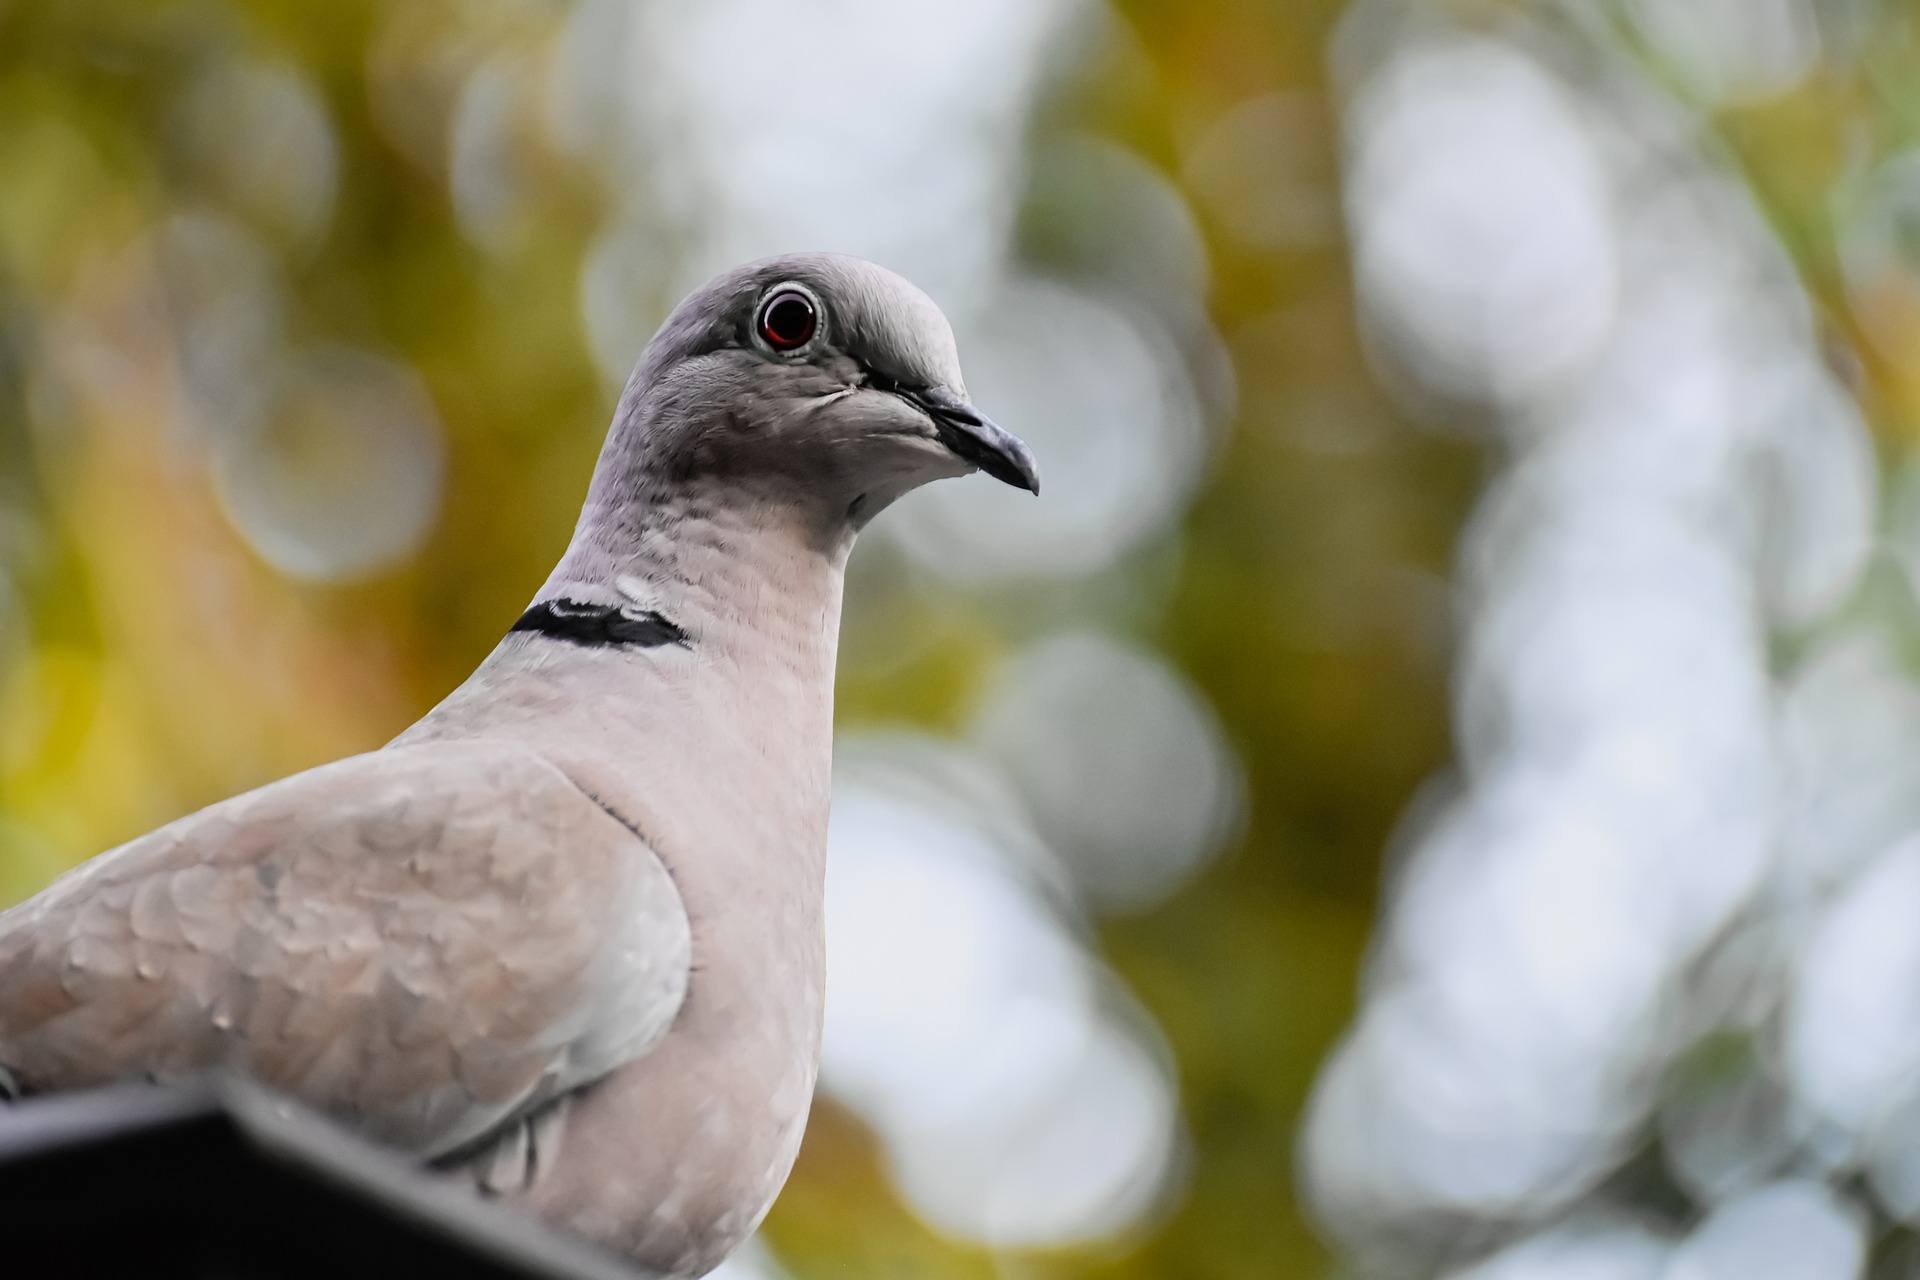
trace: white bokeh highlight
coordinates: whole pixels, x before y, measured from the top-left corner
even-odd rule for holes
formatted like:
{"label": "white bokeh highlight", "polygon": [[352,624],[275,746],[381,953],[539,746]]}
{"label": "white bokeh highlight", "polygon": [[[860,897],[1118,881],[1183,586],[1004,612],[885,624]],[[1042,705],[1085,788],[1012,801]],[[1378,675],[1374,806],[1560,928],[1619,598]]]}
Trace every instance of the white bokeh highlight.
{"label": "white bokeh highlight", "polygon": [[1044,638],[1002,665],[976,712],[970,736],[998,761],[1023,797],[1049,847],[1059,854],[1088,900],[1101,910],[1141,910],[1155,905],[1184,884],[1236,829],[1243,806],[1243,784],[1235,758],[1203,696],[1153,653],[1096,633],[1068,632]]}
{"label": "white bokeh highlight", "polygon": [[1540,1233],[1476,1263],[1449,1273],[1447,1280],[1669,1280],[1670,1243],[1649,1227],[1627,1221],[1581,1221]]}
{"label": "white bokeh highlight", "polygon": [[1786,1041],[1786,1059],[1797,1094],[1817,1117],[1863,1143],[1877,1133],[1890,1117],[1920,1101],[1920,1001],[1912,976],[1920,971],[1920,931],[1912,927],[1920,908],[1920,836],[1908,837],[1848,883],[1810,929],[1795,976]]}
{"label": "white bokeh highlight", "polygon": [[1352,104],[1347,199],[1357,284],[1370,328],[1416,380],[1434,390],[1475,399],[1519,397],[1579,371],[1607,334],[1617,303],[1615,231],[1598,156],[1574,103],[1556,81],[1521,53],[1497,41],[1460,39],[1412,49],[1369,79]]}
{"label": "white bokeh highlight", "polygon": [[337,193],[339,160],[332,122],[318,90],[295,66],[229,61],[216,63],[208,74],[195,78],[175,117],[175,135],[190,169],[209,192],[254,225],[297,247],[317,240],[330,222]]}
{"label": "white bokeh highlight", "polygon": [[1675,1249],[1664,1280],[1851,1280],[1862,1275],[1867,1256],[1866,1225],[1859,1212],[1824,1184],[1796,1178],[1767,1185],[1722,1203]]}
{"label": "white bokeh highlight", "polygon": [[219,441],[215,454],[217,495],[232,522],[262,559],[289,576],[316,581],[348,581],[368,576],[402,561],[429,533],[439,509],[444,468],[444,445],[436,411],[422,383],[410,369],[390,359],[354,349],[327,346],[287,360],[271,403],[257,428]]}
{"label": "white bokeh highlight", "polygon": [[1822,50],[1815,5],[1806,0],[1628,0],[1625,8],[1648,41],[1693,92],[1709,102],[1735,102],[1762,99],[1788,91],[1813,71]]}
{"label": "white bokeh highlight", "polygon": [[822,1084],[876,1129],[901,1192],[928,1221],[950,1233],[1004,1247],[1060,1245],[1120,1233],[1150,1213],[1170,1191],[1182,1142],[1169,1061],[1151,1025],[1127,999],[1032,872],[1031,836],[1004,816],[1019,805],[990,767],[937,740],[883,735],[840,745],[828,879],[829,983]]}

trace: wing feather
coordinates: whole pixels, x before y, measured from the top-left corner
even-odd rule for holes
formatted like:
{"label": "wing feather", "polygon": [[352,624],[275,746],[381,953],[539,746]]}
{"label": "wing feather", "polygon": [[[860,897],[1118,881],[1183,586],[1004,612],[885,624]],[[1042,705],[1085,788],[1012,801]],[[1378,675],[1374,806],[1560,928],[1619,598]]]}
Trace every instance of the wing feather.
{"label": "wing feather", "polygon": [[139,1075],[162,1080],[220,1065],[240,1069],[386,1141],[431,1158],[471,1143],[513,1118],[642,1054],[669,1026],[687,987],[690,926],[669,874],[649,846],[543,758],[507,744],[435,744],[380,751],[322,767],[211,807],[92,860],[0,918],[0,1060],[32,1091],[66,1090]]}

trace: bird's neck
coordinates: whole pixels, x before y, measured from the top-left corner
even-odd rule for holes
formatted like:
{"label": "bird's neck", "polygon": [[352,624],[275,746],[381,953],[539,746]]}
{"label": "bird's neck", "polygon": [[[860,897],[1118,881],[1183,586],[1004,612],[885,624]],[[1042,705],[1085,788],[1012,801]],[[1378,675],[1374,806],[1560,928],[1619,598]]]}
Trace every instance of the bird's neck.
{"label": "bird's neck", "polygon": [[594,606],[618,605],[636,614],[655,614],[688,636],[690,645],[705,645],[740,662],[762,657],[809,665],[830,681],[839,617],[843,571],[852,536],[851,527],[834,528],[806,505],[780,496],[775,489],[718,481],[629,494],[595,483],[570,546],[536,597],[536,602],[573,601]]}
{"label": "bird's neck", "polygon": [[[700,846],[700,859],[747,863],[777,857],[814,892],[822,865],[831,759],[833,681],[844,565],[851,536],[824,542],[806,514],[776,500],[684,485],[657,501],[597,507],[592,501],[568,550],[534,602],[655,614],[681,636],[566,635],[563,628],[522,628],[509,635],[468,681],[399,742],[479,738],[512,741],[542,753],[608,806],[672,847]],[[675,830],[685,814],[705,817],[704,829]]]}

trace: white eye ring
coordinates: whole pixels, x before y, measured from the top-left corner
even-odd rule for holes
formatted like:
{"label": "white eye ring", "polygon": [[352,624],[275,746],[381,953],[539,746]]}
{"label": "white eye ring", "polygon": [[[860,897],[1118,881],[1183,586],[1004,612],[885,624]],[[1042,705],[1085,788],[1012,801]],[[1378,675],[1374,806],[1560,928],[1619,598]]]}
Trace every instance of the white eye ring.
{"label": "white eye ring", "polygon": [[823,309],[812,291],[789,281],[770,290],[759,305],[754,324],[756,337],[774,353],[785,356],[804,350],[817,338],[823,327]]}

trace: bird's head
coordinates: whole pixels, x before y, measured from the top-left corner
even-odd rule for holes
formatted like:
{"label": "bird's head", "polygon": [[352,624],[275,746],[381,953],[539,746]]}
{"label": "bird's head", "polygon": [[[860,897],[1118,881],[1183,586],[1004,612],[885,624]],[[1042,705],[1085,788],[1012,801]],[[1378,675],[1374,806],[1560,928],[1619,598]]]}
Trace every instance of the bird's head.
{"label": "bird's head", "polygon": [[680,303],[650,344],[625,392],[614,433],[625,463],[676,483],[720,480],[805,501],[857,526],[902,494],[928,481],[978,470],[1037,494],[1039,480],[1032,454],[1022,442],[974,408],[966,393],[951,328],[936,304],[908,281],[871,263],[841,255],[801,254],[763,260],[723,274]]}

